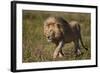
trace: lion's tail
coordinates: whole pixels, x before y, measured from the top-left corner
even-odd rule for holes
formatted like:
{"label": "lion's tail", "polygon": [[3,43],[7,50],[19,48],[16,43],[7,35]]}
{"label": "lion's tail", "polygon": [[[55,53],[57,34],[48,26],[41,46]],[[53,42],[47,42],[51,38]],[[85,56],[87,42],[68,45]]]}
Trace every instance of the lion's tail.
{"label": "lion's tail", "polygon": [[89,49],[85,47],[83,43],[81,35],[80,36],[80,40],[81,44],[83,47],[84,48],[87,50]]}
{"label": "lion's tail", "polygon": [[89,49],[85,47],[82,40],[81,34],[80,25],[78,25],[79,33],[80,37],[80,41],[83,48],[87,50]]}

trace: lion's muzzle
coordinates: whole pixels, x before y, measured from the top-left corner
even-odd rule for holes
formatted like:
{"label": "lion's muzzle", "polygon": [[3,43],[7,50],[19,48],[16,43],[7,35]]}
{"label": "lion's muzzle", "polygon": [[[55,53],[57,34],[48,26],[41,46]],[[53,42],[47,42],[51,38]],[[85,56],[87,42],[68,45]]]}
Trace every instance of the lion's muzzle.
{"label": "lion's muzzle", "polygon": [[50,36],[48,36],[47,39],[48,42],[52,42],[53,40],[54,39]]}

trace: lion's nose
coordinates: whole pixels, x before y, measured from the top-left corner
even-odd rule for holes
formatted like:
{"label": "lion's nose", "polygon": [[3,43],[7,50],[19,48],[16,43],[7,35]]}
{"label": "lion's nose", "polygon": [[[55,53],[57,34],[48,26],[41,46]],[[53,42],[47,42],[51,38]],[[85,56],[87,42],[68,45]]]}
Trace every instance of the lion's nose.
{"label": "lion's nose", "polygon": [[51,36],[46,37],[49,39],[50,37]]}

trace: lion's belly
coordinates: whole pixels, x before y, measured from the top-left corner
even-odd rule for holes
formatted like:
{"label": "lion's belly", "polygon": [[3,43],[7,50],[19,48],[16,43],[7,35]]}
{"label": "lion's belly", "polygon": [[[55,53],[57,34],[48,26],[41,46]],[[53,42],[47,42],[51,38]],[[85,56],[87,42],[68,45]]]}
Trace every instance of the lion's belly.
{"label": "lion's belly", "polygon": [[79,34],[73,33],[69,34],[67,34],[64,38],[66,43],[69,43],[79,38]]}

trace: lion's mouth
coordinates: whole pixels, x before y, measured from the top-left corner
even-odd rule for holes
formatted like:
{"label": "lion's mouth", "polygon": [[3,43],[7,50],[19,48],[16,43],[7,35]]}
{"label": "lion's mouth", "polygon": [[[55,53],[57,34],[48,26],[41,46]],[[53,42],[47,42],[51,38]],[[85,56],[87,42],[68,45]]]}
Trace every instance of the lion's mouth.
{"label": "lion's mouth", "polygon": [[52,40],[50,39],[48,39],[48,42],[52,42]]}
{"label": "lion's mouth", "polygon": [[52,38],[50,37],[47,38],[48,42],[52,42]]}

